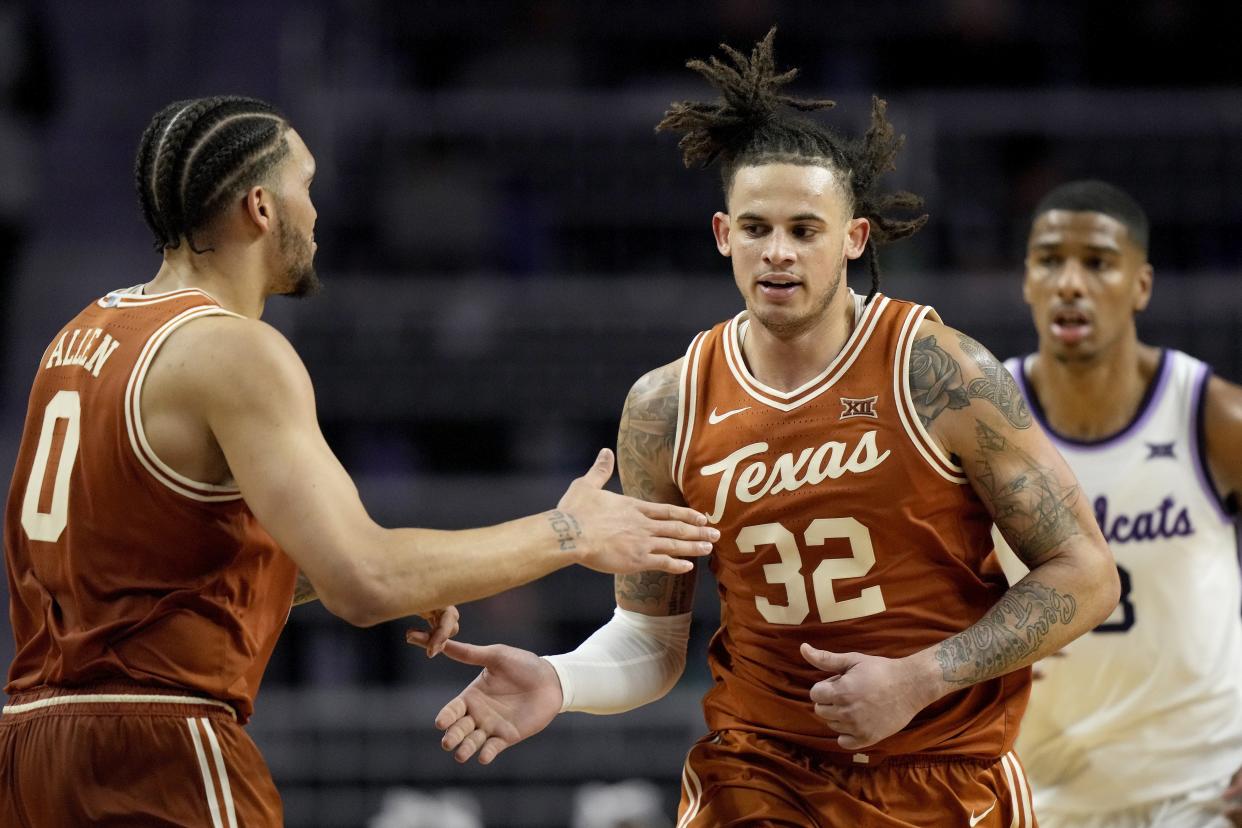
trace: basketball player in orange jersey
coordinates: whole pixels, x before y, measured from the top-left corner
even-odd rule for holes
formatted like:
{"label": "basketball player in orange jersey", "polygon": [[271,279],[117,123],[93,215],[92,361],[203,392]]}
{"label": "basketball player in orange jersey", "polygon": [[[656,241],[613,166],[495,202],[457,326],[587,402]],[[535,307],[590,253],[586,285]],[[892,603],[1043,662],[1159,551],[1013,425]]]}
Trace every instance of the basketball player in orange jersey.
{"label": "basketball player in orange jersey", "polygon": [[613,573],[693,571],[685,556],[706,554],[718,533],[688,507],[641,502],[600,490],[611,474],[612,454],[604,450],[586,476],[574,482],[554,510],[493,527],[455,532],[381,528],[368,517],[352,482],[319,433],[310,378],[286,339],[259,320],[268,296],[306,294],[315,286],[311,154],[286,119],[260,100],[219,97],[173,103],[155,116],[141,142],[135,170],[142,207],[164,261],[152,281],[95,300],[53,337],[39,364],[7,506],[5,548],[16,651],[6,690],[12,697],[0,718],[0,824],[7,826],[117,825],[281,826],[280,800],[264,763],[243,728],[302,571],[301,599],[318,596],[330,611],[359,626],[413,614],[430,615],[435,627],[427,648],[433,655],[457,629],[455,604],[499,592],[573,563]]}
{"label": "basketball player in orange jersey", "polygon": [[[913,233],[923,221],[899,222],[888,211],[919,206],[910,194],[884,195],[876,187],[901,145],[876,100],[867,137],[855,144],[781,108],[812,110],[829,104],[786,97],[779,89],[795,74],[775,72],[770,33],[749,58],[726,47],[732,62],[690,63],[722,91],[723,101],[675,104],[660,127],[681,132],[686,163],[722,163],[727,210],[712,217],[717,247],[731,262],[747,310],[695,338],[684,358],[639,379],[626,401],[618,441],[623,484],[629,493],[699,508],[723,533],[711,562],[721,600],[722,624],[708,652],[714,683],[703,701],[709,733],[690,750],[685,764],[679,826],[1034,826],[1023,769],[1011,751],[1029,691],[1029,664],[1098,624],[1118,602],[1118,580],[1111,556],[1071,473],[1032,419],[1010,376],[985,348],[941,323],[931,309],[879,295],[856,296],[844,286],[847,261],[867,255],[875,277],[875,245]],[[613,714],[659,698],[675,683],[684,666],[694,576],[654,572],[618,577],[614,618],[572,653],[541,659],[519,649],[448,643],[448,656],[486,668],[437,718],[445,746],[461,762],[476,754],[486,764],[508,746],[538,731],[563,709]],[[984,570],[993,519],[1032,568],[1014,587]]]}

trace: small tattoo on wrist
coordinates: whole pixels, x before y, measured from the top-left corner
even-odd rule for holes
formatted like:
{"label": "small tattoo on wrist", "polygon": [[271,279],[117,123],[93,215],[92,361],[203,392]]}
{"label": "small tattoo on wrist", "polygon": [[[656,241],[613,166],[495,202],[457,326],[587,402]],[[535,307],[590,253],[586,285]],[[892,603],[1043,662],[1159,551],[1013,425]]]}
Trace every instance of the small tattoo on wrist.
{"label": "small tattoo on wrist", "polygon": [[551,527],[558,537],[561,551],[573,551],[577,549],[576,542],[583,534],[577,521],[571,514],[557,510],[553,510],[547,515]]}

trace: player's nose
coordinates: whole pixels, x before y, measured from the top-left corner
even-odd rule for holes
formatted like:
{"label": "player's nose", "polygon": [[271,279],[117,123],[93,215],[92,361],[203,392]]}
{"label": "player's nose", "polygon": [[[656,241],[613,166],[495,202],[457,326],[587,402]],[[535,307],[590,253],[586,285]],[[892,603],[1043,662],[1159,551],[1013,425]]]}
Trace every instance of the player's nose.
{"label": "player's nose", "polygon": [[775,228],[768,236],[763,255],[764,263],[770,266],[777,266],[795,261],[796,255],[789,235],[782,228]]}
{"label": "player's nose", "polygon": [[1055,285],[1058,296],[1063,300],[1072,300],[1085,295],[1085,271],[1080,263],[1071,258],[1066,260],[1058,272]]}

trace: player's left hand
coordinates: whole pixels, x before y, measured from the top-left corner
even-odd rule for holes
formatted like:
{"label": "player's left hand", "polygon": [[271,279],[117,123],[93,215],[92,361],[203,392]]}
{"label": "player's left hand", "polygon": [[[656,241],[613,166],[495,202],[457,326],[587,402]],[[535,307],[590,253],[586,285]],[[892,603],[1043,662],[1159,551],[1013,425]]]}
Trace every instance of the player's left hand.
{"label": "player's left hand", "polygon": [[[451,605],[443,609],[434,611],[425,615],[420,615],[429,625],[429,631],[423,631],[411,629],[407,631],[407,643],[417,643],[425,647],[428,658],[432,658],[442,652],[446,644],[459,630],[460,612],[456,607]],[[410,638],[410,632],[416,632],[426,636],[426,640],[416,642]]]}
{"label": "player's left hand", "polygon": [[[543,730],[560,712],[563,700],[560,680],[550,662],[528,651],[503,645],[478,646],[454,640],[446,642],[444,651],[447,657],[464,664],[483,667],[482,671],[466,689],[442,708],[435,718],[435,726],[445,732],[440,744],[445,751],[452,752],[455,760],[463,764],[477,753],[480,764],[490,764],[503,750]],[[409,643],[421,643],[427,633],[412,631],[406,634]]]}
{"label": "player's left hand", "polygon": [[1229,787],[1221,795],[1226,804],[1225,816],[1238,828],[1242,828],[1242,768],[1234,774]]}
{"label": "player's left hand", "polygon": [[844,750],[856,750],[872,745],[901,730],[926,703],[913,675],[902,660],[856,653],[836,653],[817,649],[803,642],[800,651],[808,663],[830,674],[811,688],[810,697],[814,704],[814,712],[839,734],[838,743]]}

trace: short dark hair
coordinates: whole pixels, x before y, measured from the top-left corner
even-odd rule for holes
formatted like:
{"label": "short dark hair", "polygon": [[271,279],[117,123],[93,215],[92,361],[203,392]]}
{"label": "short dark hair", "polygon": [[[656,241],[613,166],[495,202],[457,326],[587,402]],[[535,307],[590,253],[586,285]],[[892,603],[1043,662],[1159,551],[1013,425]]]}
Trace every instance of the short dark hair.
{"label": "short dark hair", "polygon": [[1125,226],[1132,240],[1142,251],[1147,252],[1149,241],[1149,220],[1141,205],[1128,193],[1115,185],[1099,180],[1088,179],[1075,181],[1058,186],[1042,198],[1035,208],[1034,219],[1051,210],[1061,210],[1077,212],[1096,212],[1114,219]]}
{"label": "short dark hair", "polygon": [[195,247],[194,234],[220,213],[227,201],[258,183],[290,152],[285,136],[290,124],[273,106],[261,100],[237,96],[218,96],[173,102],[155,114],[142,136],[135,163],[135,178],[144,218],[155,237],[155,249],[176,248],[184,237],[195,253],[205,252]]}
{"label": "short dark hair", "polygon": [[771,163],[786,163],[825,166],[843,173],[854,216],[867,218],[873,228],[866,247],[873,284],[868,299],[879,289],[878,245],[911,236],[926,223],[927,214],[904,220],[888,215],[891,210],[918,211],[923,199],[909,192],[882,193],[877,184],[879,177],[895,168],[894,159],[904,142],[885,117],[886,102],[873,96],[870,127],[862,141],[846,139],[820,124],[788,112],[784,108],[806,112],[834,107],[834,101],[798,99],[781,93],[781,88],[798,76],[797,68],[777,73],[773,52],[774,26],[747,56],[725,44],[720,45],[733,65],[712,56],[708,61],[692,60],[685,65],[703,75],[723,96],[716,102],[675,102],[655,129],[683,133],[679,143],[685,165],[706,167],[719,160],[726,196],[738,168]]}

